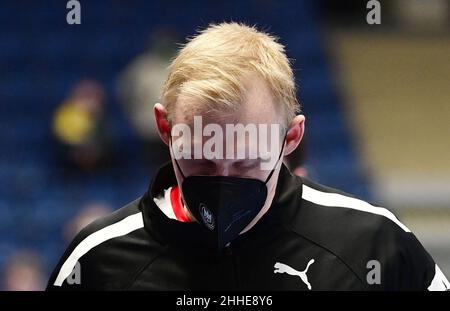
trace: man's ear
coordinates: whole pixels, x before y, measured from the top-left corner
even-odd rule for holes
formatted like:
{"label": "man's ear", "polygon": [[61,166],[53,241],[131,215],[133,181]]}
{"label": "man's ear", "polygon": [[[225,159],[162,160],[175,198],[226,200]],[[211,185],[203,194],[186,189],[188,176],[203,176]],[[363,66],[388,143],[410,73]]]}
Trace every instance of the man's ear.
{"label": "man's ear", "polygon": [[288,130],[286,136],[286,145],[284,151],[284,156],[286,156],[293,152],[298,146],[300,143],[303,137],[305,129],[305,116],[303,115],[297,115],[291,122],[289,125]]}
{"label": "man's ear", "polygon": [[154,104],[154,115],[157,127],[158,133],[162,141],[167,145],[169,145],[170,126],[167,117],[167,111],[165,107],[159,103]]}

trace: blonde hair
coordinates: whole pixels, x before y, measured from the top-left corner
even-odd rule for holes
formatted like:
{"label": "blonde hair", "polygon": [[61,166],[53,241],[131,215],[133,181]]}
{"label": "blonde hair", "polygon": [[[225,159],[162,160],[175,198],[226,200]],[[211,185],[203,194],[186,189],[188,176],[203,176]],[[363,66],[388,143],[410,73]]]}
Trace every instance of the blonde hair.
{"label": "blonde hair", "polygon": [[255,73],[261,77],[271,91],[276,105],[280,105],[284,113],[287,126],[294,116],[301,110],[296,97],[296,89],[293,72],[285,52],[284,46],[277,42],[277,38],[246,25],[232,22],[211,25],[196,36],[190,39],[179,51],[169,68],[169,73],[167,79],[162,88],[161,101],[168,111],[168,119],[172,119],[175,105],[180,97],[194,104],[184,108],[184,111],[196,112],[196,110],[211,111],[236,110],[245,98],[245,92],[243,80]]}

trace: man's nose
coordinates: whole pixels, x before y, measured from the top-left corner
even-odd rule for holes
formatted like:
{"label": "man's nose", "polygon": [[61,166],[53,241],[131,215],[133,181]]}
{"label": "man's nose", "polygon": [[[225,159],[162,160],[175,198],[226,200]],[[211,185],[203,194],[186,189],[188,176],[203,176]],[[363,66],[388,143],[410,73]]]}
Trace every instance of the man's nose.
{"label": "man's nose", "polygon": [[215,175],[220,176],[229,176],[230,172],[230,170],[229,165],[216,165],[216,170]]}

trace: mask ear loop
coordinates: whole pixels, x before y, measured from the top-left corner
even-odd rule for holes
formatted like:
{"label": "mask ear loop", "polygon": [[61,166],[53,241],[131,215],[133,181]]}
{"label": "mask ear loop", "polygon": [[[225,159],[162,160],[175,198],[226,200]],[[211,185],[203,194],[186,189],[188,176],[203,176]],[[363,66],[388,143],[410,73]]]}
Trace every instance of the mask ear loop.
{"label": "mask ear loop", "polygon": [[[176,158],[174,156],[174,160],[181,175],[182,175],[183,179],[187,179],[186,178]],[[170,134],[169,135],[169,140],[170,148],[172,151],[173,154],[173,149],[172,138]]]}
{"label": "mask ear loop", "polygon": [[283,146],[282,147],[278,158],[274,168],[272,169],[270,173],[266,179],[264,183],[267,184],[268,180],[269,181],[273,174],[277,165],[278,165],[280,159],[282,155],[284,150],[285,144],[287,134],[287,130],[284,136],[283,142]]}

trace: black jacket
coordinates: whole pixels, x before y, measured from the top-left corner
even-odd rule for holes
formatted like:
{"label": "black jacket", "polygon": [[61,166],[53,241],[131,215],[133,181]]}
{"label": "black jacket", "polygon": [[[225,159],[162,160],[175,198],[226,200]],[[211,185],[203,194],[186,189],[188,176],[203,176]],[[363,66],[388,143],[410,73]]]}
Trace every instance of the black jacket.
{"label": "black jacket", "polygon": [[166,217],[152,199],[167,188],[176,184],[172,164],[167,164],[159,170],[149,190],[145,195],[106,217],[91,224],[81,231],[67,249],[49,280],[48,290],[130,289],[163,290],[343,290],[444,290],[450,287],[447,280],[415,236],[388,210],[376,207],[341,192],[292,175],[284,165],[281,170],[274,200],[269,210],[251,230],[232,241],[230,246],[219,252],[206,247],[202,238],[204,228],[197,223],[180,222]]}

